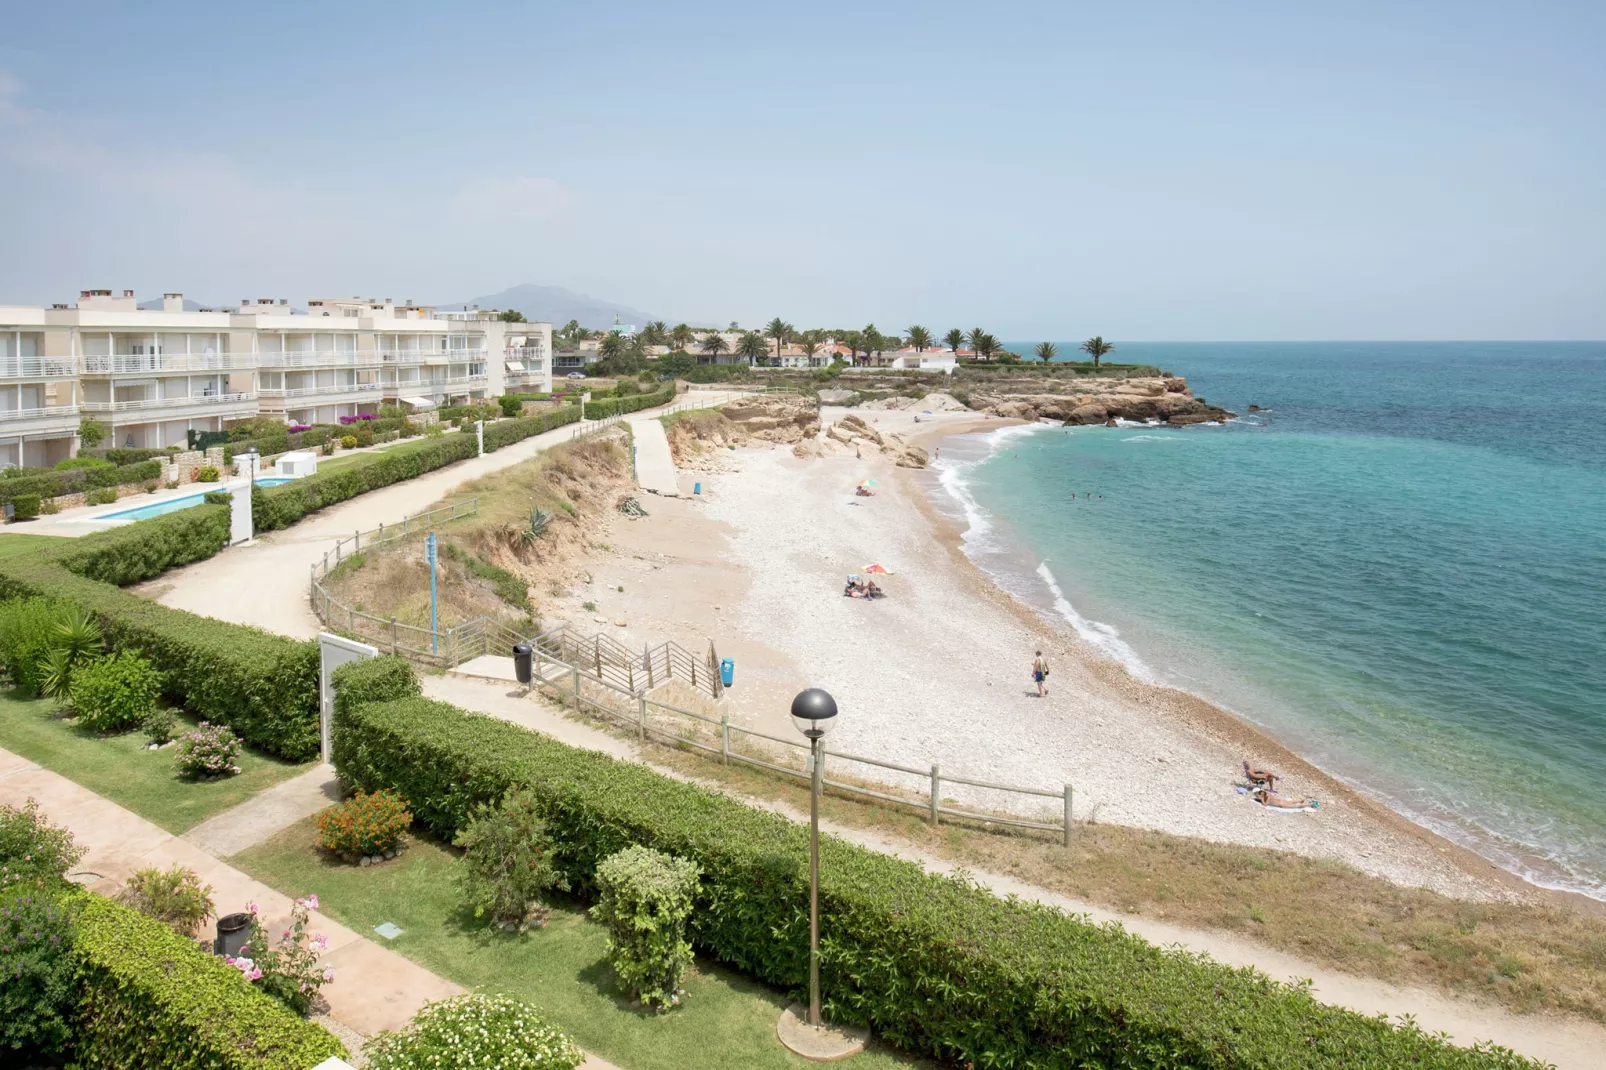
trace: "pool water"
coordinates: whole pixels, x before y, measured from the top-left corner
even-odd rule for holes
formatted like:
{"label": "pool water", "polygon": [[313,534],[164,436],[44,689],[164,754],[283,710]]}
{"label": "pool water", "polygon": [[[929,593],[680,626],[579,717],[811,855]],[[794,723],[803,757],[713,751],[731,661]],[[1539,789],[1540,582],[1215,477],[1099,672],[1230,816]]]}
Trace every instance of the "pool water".
{"label": "pool water", "polygon": [[[135,508],[102,515],[93,519],[100,520],[126,520],[131,521],[147,519],[199,505],[203,503],[205,494],[212,490],[223,489],[217,485],[202,492]],[[266,487],[277,486],[291,481],[289,477],[268,477],[256,479],[256,485]]]}

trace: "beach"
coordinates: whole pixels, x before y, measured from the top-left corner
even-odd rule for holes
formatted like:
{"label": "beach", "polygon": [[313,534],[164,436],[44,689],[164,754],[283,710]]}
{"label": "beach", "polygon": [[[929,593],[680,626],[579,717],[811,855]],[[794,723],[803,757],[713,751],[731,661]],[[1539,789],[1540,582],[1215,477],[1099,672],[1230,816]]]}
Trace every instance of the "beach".
{"label": "beach", "polygon": [[[1302,760],[1260,730],[1191,694],[1143,682],[1060,620],[1020,603],[993,584],[959,550],[961,532],[932,501],[942,492],[932,471],[899,469],[880,456],[842,451],[819,458],[797,459],[789,447],[760,444],[717,451],[680,473],[682,497],[645,496],[648,518],[616,518],[581,587],[548,610],[635,646],[671,638],[696,651],[713,646],[737,665],[727,705],[733,720],[777,734],[792,733],[786,714],[791,697],[806,686],[824,687],[836,697],[841,713],[828,748],[921,768],[937,763],[947,775],[1055,792],[1072,785],[1076,818],[1336,860],[1391,881],[1468,899],[1521,898],[1537,892],[1494,865],[1408,821]],[[885,411],[859,413],[881,432],[893,431],[940,450],[943,436],[996,429],[1006,424],[967,412],[925,416]],[[1244,760],[1282,772],[1281,794],[1319,799],[1318,811],[1286,813],[1264,808],[1236,790]],[[943,793],[966,806],[1033,817],[1058,803],[951,786]],[[885,565],[887,598],[873,602],[842,597],[844,577],[872,563]],[[1050,661],[1049,696],[1038,699],[1029,669],[1039,648]],[[873,497],[856,496],[852,489],[863,478],[877,481]],[[844,412],[826,408],[821,419],[827,427]]]}

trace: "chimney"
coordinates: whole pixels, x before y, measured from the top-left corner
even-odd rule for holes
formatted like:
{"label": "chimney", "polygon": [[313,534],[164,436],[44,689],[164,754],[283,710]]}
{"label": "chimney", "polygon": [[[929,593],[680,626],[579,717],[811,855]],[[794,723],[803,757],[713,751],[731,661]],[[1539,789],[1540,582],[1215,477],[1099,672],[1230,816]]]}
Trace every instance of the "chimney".
{"label": "chimney", "polygon": [[163,312],[180,312],[184,311],[184,299],[182,293],[163,293]]}

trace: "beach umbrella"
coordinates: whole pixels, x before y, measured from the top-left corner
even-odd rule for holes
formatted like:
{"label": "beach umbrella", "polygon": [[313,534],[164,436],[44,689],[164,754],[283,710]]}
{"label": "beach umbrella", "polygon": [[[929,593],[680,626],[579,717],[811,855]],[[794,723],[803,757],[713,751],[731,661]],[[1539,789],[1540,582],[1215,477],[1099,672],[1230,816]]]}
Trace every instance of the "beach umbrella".
{"label": "beach umbrella", "polygon": [[862,572],[869,574],[873,574],[892,575],[892,572],[883,565],[875,563],[864,566]]}
{"label": "beach umbrella", "polygon": [[875,486],[875,480],[867,477],[859,482],[858,486],[867,488]]}

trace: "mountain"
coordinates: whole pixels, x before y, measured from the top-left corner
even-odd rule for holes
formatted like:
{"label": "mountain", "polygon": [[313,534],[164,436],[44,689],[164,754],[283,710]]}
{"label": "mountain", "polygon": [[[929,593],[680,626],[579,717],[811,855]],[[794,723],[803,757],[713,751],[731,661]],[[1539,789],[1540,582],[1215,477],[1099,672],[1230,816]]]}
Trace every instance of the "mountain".
{"label": "mountain", "polygon": [[540,286],[526,283],[495,294],[475,298],[441,307],[450,310],[476,306],[483,309],[516,310],[523,313],[527,320],[548,322],[560,328],[572,319],[578,320],[582,326],[593,329],[606,329],[616,322],[639,327],[659,318],[628,306],[598,299],[555,286]]}

